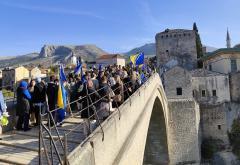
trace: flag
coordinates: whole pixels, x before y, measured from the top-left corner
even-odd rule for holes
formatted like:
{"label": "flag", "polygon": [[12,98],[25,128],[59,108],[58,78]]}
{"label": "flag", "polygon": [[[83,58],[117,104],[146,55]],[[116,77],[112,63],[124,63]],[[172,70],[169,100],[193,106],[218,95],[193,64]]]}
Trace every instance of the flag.
{"label": "flag", "polygon": [[67,94],[63,84],[63,80],[62,82],[60,78],[58,90],[58,92],[57,105],[59,109],[57,111],[57,122],[61,123],[65,117],[65,115],[67,104]]}
{"label": "flag", "polygon": [[60,68],[59,77],[61,81],[67,81],[67,79],[65,75],[64,70],[62,65],[60,65]]}
{"label": "flag", "polygon": [[136,63],[136,61],[135,61],[138,55],[139,54],[134,54],[136,55],[131,55],[130,58],[130,60],[133,65],[134,67]]}
{"label": "flag", "polygon": [[138,66],[144,64],[144,53],[142,52],[143,53],[139,53],[135,60],[135,65]]}
{"label": "flag", "polygon": [[74,71],[75,76],[76,75],[80,74],[80,71],[82,75],[82,64],[80,62],[76,62],[78,63]]}
{"label": "flag", "polygon": [[62,91],[61,80],[58,87],[58,91],[57,104],[58,108],[64,108],[63,94]]}
{"label": "flag", "polygon": [[64,73],[63,68],[64,67],[60,66],[59,79],[58,94],[57,100],[57,104],[59,108],[65,108],[67,103],[66,91],[63,84],[64,84],[64,81],[67,81],[66,77]]}
{"label": "flag", "polygon": [[57,104],[58,108],[63,108],[64,109],[66,107],[67,101],[66,91],[64,87],[63,83],[60,79],[58,89],[58,93]]}

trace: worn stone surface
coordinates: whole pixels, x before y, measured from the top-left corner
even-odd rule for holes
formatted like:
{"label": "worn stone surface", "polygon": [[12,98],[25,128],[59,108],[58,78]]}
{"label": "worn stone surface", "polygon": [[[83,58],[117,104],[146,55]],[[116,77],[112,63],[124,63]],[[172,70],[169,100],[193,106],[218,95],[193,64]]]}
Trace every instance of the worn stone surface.
{"label": "worn stone surface", "polygon": [[[187,98],[191,99],[192,97],[192,86],[191,79],[192,77],[190,72],[183,68],[178,66],[176,66],[164,73],[164,80],[163,82],[167,98],[170,99],[178,99],[176,98],[183,99],[187,99]],[[182,95],[177,95],[177,88],[181,88],[182,90]]]}
{"label": "worn stone surface", "polygon": [[158,66],[162,67],[165,64],[169,61],[175,59],[173,60],[177,60],[179,65],[190,70],[197,67],[197,60],[196,39],[196,35],[195,31],[191,30],[177,29],[172,30],[166,29],[165,31],[157,34],[155,38],[156,40],[156,53],[158,61]]}
{"label": "worn stone surface", "polygon": [[[229,83],[229,77],[227,76],[229,75],[212,72],[205,70],[201,70],[199,74],[193,74],[195,73],[193,70],[192,82],[193,94],[196,101],[202,104],[216,104],[224,102],[229,102],[230,100],[230,93],[229,88],[230,90]],[[215,90],[216,92],[216,96],[213,95],[213,91]],[[205,96],[201,93],[204,91],[205,91]]]}
{"label": "worn stone surface", "polygon": [[183,162],[187,163],[199,163],[200,159],[201,159],[200,154],[200,148],[199,146],[201,145],[200,140],[200,116],[199,107],[193,99],[169,99],[168,102],[169,110],[168,131],[169,137],[168,141],[169,147],[169,154],[171,161],[171,163],[175,164]]}
{"label": "worn stone surface", "polygon": [[240,72],[235,72],[237,73],[233,73],[229,75],[230,83],[230,88],[231,100],[234,102],[240,102],[240,81],[239,83],[240,77]]}

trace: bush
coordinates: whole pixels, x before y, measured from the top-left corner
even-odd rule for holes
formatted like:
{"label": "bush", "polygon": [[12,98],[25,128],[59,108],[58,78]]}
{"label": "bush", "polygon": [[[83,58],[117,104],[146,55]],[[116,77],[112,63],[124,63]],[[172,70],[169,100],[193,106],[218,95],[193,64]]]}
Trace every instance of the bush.
{"label": "bush", "polygon": [[240,157],[240,118],[238,118],[234,120],[231,128],[231,132],[229,132],[229,139],[231,144],[233,148],[233,153],[238,156],[239,159]]}

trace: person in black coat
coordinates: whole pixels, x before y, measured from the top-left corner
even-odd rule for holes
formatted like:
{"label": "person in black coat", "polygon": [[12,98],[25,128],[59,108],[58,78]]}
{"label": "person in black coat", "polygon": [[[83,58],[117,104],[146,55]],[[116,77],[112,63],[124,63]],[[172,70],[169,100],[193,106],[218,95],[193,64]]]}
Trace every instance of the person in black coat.
{"label": "person in black coat", "polygon": [[[50,76],[50,82],[48,83],[46,91],[48,100],[49,111],[52,111],[56,109],[57,107],[57,101],[58,85],[54,82],[56,78],[55,78],[54,74],[53,76]],[[55,117],[55,112],[52,112],[53,120]],[[51,125],[53,125],[53,121],[51,119]]]}
{"label": "person in black coat", "polygon": [[35,107],[34,109],[35,111],[35,115],[36,121],[35,125],[38,125],[39,123],[39,113],[41,108],[41,113],[42,113],[45,107],[46,103],[46,88],[45,84],[41,81],[41,78],[37,78],[37,83],[34,87],[33,98],[33,103]]}
{"label": "person in black coat", "polygon": [[[91,117],[91,119],[94,119],[94,115],[93,117],[94,112],[96,109],[96,104],[98,103],[94,103],[101,98],[100,97],[100,96],[96,90],[95,91],[94,85],[91,79],[89,79],[85,84],[84,82],[84,86],[83,89],[81,93],[82,99],[83,97],[82,102],[82,107],[83,105],[82,109],[83,109],[81,113],[81,117],[83,118],[87,118]],[[90,96],[86,97],[84,96],[87,96],[87,94]],[[88,107],[90,108],[87,108]]]}
{"label": "person in black coat", "polygon": [[30,130],[29,126],[29,122],[30,102],[31,98],[32,98],[27,88],[28,87],[28,83],[26,81],[22,81],[17,89],[17,106],[16,115],[19,117],[17,123],[17,127],[16,125],[17,130],[22,130],[26,131]]}

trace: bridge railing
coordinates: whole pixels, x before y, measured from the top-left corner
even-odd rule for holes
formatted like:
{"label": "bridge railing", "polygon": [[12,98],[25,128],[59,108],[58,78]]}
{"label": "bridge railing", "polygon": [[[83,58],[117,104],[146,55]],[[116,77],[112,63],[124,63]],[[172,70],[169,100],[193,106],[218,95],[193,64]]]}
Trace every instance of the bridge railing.
{"label": "bridge railing", "polygon": [[[39,112],[39,117],[40,121],[39,130],[39,164],[55,164],[69,164],[67,158],[69,150],[71,151],[69,143],[71,143],[70,136],[73,136],[74,133],[80,133],[84,137],[78,137],[77,142],[80,144],[84,142],[87,138],[97,127],[101,127],[102,136],[102,140],[104,140],[104,132],[101,124],[104,120],[110,116],[113,109],[111,104],[114,103],[115,107],[114,111],[118,111],[119,115],[119,120],[121,117],[121,113],[118,107],[129,98],[131,102],[131,96],[137,89],[133,89],[134,84],[130,81],[130,82],[125,83],[110,92],[111,97],[113,97],[117,90],[121,90],[120,93],[123,99],[122,102],[119,102],[112,100],[107,103],[105,102],[104,106],[101,106],[101,103],[104,102],[103,98],[109,97],[109,94],[95,100],[92,100],[92,96],[97,92],[104,89],[105,87],[101,88],[91,93],[90,94],[86,86],[87,92],[85,96],[67,104],[67,107],[69,107],[73,104],[85,102],[87,106],[80,109],[79,111],[75,112],[70,111],[70,115],[65,119],[65,121],[69,118],[80,118],[82,112],[87,111],[88,117],[84,119],[79,123],[78,123],[71,128],[67,130],[62,131],[60,127],[58,127],[53,114],[57,113],[57,112],[62,109],[58,108],[51,111],[47,110],[44,114],[41,109]],[[112,88],[108,85],[109,89]],[[151,76],[147,77],[147,79]]]}

